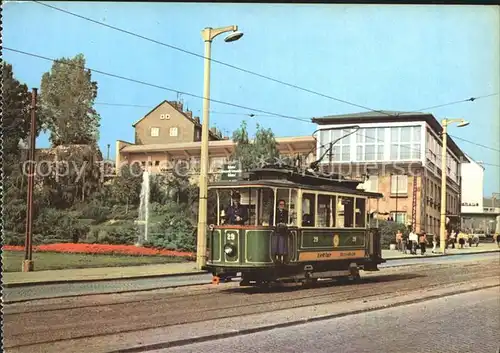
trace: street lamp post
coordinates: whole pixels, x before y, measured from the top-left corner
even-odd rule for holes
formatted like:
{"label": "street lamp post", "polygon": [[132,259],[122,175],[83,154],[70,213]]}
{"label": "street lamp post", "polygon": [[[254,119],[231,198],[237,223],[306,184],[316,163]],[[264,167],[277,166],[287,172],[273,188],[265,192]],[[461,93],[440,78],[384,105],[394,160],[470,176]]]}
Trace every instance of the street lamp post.
{"label": "street lamp post", "polygon": [[441,201],[440,224],[440,252],[444,254],[446,247],[446,198],[447,176],[447,126],[452,123],[456,122],[458,127],[463,127],[469,125],[469,123],[463,119],[442,119],[442,137],[441,166]]}
{"label": "street lamp post", "polygon": [[199,188],[200,192],[199,199],[199,209],[197,235],[197,267],[201,270],[206,263],[206,239],[207,217],[208,172],[209,156],[208,150],[209,134],[210,79],[211,44],[213,39],[222,33],[231,32],[225,39],[226,42],[236,41],[242,37],[244,33],[238,32],[237,25],[218,28],[206,28],[200,32],[205,43],[204,68],[203,120],[202,125],[200,164],[200,169]]}

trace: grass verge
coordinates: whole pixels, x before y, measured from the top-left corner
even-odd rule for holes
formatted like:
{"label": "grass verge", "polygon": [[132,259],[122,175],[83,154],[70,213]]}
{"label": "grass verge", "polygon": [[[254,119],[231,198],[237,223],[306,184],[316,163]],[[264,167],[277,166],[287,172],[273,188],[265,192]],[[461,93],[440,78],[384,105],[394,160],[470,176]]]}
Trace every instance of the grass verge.
{"label": "grass verge", "polygon": [[[72,254],[64,253],[38,252],[33,254],[33,258],[35,265],[35,271],[52,270],[88,268],[105,267],[116,267],[174,263],[188,262],[185,258],[180,257],[158,256],[139,256],[117,255]],[[22,268],[22,262],[24,258],[24,252],[14,251],[2,251],[2,260],[3,264],[2,268],[3,272],[20,272]]]}

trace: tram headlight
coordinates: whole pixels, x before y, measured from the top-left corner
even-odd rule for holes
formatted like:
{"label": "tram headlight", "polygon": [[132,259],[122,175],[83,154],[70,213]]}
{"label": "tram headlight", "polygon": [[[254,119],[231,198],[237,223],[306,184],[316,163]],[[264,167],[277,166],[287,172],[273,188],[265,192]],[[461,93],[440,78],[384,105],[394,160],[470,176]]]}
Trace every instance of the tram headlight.
{"label": "tram headlight", "polygon": [[234,256],[236,253],[236,249],[234,245],[230,244],[226,244],[225,246],[224,244],[224,251],[227,256]]}

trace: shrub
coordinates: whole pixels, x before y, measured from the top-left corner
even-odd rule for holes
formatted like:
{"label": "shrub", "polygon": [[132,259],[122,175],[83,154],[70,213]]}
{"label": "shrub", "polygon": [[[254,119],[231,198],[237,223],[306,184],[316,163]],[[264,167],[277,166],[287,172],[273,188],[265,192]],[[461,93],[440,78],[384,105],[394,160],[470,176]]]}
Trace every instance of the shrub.
{"label": "shrub", "polygon": [[111,208],[101,205],[99,202],[93,201],[88,204],[84,204],[78,207],[80,213],[82,218],[92,219],[94,224],[102,223],[110,218],[111,212]]}
{"label": "shrub", "polygon": [[397,231],[399,230],[403,233],[407,231],[407,227],[403,224],[384,220],[379,220],[379,226],[381,237],[381,245],[384,247],[388,247],[391,243],[395,243],[395,239]]}
{"label": "shrub", "polygon": [[196,246],[195,221],[193,218],[191,213],[186,205],[180,205],[173,202],[168,202],[164,207],[165,217],[156,230],[152,231],[150,238],[147,243],[148,246],[170,249],[179,250],[194,251]]}
{"label": "shrub", "polygon": [[138,238],[138,231],[137,227],[133,224],[128,224],[118,223],[120,224],[107,225],[100,228],[97,232],[97,242],[105,244],[127,245],[132,245],[136,243]]}

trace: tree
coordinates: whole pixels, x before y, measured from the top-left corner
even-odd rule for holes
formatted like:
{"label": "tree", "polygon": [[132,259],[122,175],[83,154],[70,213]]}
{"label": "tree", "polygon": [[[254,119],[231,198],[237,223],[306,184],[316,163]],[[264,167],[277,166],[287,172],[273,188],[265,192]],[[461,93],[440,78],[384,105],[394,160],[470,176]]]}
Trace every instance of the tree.
{"label": "tree", "polygon": [[[8,231],[7,241],[12,241],[11,235],[18,235],[24,232],[26,217],[26,205],[27,175],[22,171],[23,162],[27,160],[27,153],[26,144],[30,130],[30,113],[31,95],[26,85],[21,83],[14,77],[13,66],[3,61],[2,66],[3,99],[2,112],[3,142],[3,161],[2,170],[4,178],[4,218],[5,230]],[[39,114],[37,114],[37,136],[42,127],[42,120]],[[39,199],[35,189],[35,200]],[[20,243],[24,242],[21,236]]]}
{"label": "tree", "polygon": [[275,163],[277,158],[280,156],[274,134],[271,129],[265,129],[258,124],[256,126],[257,130],[253,141],[250,141],[246,123],[244,120],[239,128],[233,134],[233,140],[236,144],[232,159],[240,162],[243,169],[248,169],[254,167],[261,166],[264,162],[271,164]]}
{"label": "tree", "polygon": [[142,181],[142,171],[140,166],[136,164],[130,165],[132,166],[126,165],[122,166],[120,172],[113,181],[111,189],[111,196],[114,202],[126,205],[126,212],[128,212],[128,207],[131,205],[139,205],[140,201],[140,196]]}
{"label": "tree", "polygon": [[51,70],[43,75],[41,83],[41,92],[40,97],[43,115],[46,116],[46,127],[50,132],[50,140],[53,146],[76,144],[96,145],[99,137],[98,130],[100,126],[100,116],[93,107],[97,92],[97,83],[91,80],[91,71],[85,68],[85,59],[83,54],[79,54],[71,59],[63,58],[53,63]]}

